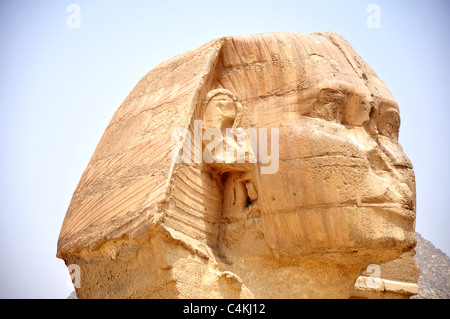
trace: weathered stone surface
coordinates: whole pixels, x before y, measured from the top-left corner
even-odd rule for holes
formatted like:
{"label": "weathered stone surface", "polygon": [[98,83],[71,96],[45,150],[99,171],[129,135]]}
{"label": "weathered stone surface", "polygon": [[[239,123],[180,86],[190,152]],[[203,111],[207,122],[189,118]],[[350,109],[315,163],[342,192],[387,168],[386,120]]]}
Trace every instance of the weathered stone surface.
{"label": "weathered stone surface", "polygon": [[[415,242],[415,182],[412,166],[398,142],[400,119],[398,106],[386,86],[358,55],[347,41],[335,33],[303,34],[283,32],[248,36],[236,36],[217,39],[165,62],[149,72],[132,91],[113,117],[76,189],[61,229],[57,255],[68,264],[78,264],[81,270],[81,287],[76,290],[79,298],[354,298],[355,282],[369,264],[381,265],[392,278],[383,278],[384,285],[401,295],[395,265],[382,266],[400,257],[398,265],[412,269],[407,282],[414,284],[414,272],[417,268],[412,259]],[[209,160],[196,161],[197,143],[188,138],[190,162],[172,160],[172,151],[179,142],[171,137],[175,129],[185,129],[184,137],[207,132],[212,128],[225,133],[227,128],[268,130],[273,140],[278,132],[279,144],[268,144],[269,153],[279,155],[267,164],[248,136],[242,141],[247,146],[243,162],[220,163],[221,155],[213,154]],[[235,140],[225,139],[226,146],[237,147]],[[204,140],[199,151],[208,147]]]}

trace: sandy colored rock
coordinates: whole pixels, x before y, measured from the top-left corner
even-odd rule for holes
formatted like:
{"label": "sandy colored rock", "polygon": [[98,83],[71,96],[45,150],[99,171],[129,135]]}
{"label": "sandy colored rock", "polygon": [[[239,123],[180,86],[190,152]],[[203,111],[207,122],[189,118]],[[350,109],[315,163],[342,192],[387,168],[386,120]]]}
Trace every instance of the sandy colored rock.
{"label": "sandy colored rock", "polygon": [[[236,36],[220,38],[165,62],[153,69],[139,82],[114,115],[76,189],[63,223],[58,243],[57,256],[68,264],[78,264],[81,270],[81,284],[76,294],[80,298],[324,298],[384,297],[371,294],[355,296],[356,288],[367,289],[361,285],[361,277],[369,265],[380,265],[383,285],[401,297],[413,295],[417,269],[413,259],[415,240],[415,181],[412,166],[398,142],[400,119],[399,108],[387,87],[358,55],[345,39],[332,32],[308,34],[282,32],[248,36]],[[226,147],[233,151],[237,160],[228,160],[229,153],[210,152],[213,139],[204,139],[211,132],[221,133]],[[397,273],[402,266],[411,269],[409,276],[401,277]],[[226,135],[231,130],[236,137]],[[194,136],[204,136],[199,142]],[[250,133],[256,131],[256,140]]]}

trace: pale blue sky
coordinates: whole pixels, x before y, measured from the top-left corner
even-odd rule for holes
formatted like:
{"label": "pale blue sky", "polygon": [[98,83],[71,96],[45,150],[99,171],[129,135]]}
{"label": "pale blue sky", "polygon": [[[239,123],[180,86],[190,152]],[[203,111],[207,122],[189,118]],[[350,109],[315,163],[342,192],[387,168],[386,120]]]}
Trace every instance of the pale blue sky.
{"label": "pale blue sky", "polygon": [[[59,231],[73,192],[111,117],[134,86],[154,66],[178,54],[221,36],[279,31],[289,31],[307,33],[331,30],[344,36],[387,85],[400,106],[401,116],[400,142],[415,167],[417,190],[417,215],[416,230],[450,256],[450,243],[448,234],[450,198],[449,139],[449,60],[450,2],[446,0],[414,1],[343,1],[258,1],[252,0],[218,1],[23,1],[1,1],[0,9],[0,298],[66,298],[73,289],[68,283],[70,279],[65,263],[55,257]],[[69,29],[65,21],[70,14],[65,10],[72,2],[80,7],[81,28]],[[365,23],[370,14],[365,10],[372,2],[380,7],[380,28],[369,28]]]}

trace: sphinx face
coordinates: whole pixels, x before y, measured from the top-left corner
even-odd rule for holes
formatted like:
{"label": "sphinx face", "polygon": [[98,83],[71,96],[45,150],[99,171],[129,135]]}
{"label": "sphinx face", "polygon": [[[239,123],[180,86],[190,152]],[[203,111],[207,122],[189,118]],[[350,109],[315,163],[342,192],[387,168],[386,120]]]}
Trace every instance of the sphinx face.
{"label": "sphinx face", "polygon": [[[274,174],[262,174],[256,169],[252,178],[258,194],[257,204],[262,216],[265,239],[276,256],[326,256],[345,263],[353,253],[358,261],[367,262],[361,255],[368,255],[372,263],[392,259],[400,251],[410,249],[415,243],[415,182],[411,163],[398,142],[400,119],[399,108],[386,86],[369,66],[363,62],[348,43],[332,34],[310,36],[290,35],[277,37],[266,35],[235,40],[231,48],[224,47],[217,70],[219,87],[232,91],[239,99],[245,111],[241,124],[245,128],[252,126],[260,128],[279,128],[279,168]],[[237,61],[236,56],[245,57]]]}
{"label": "sphinx face", "polygon": [[302,101],[302,109],[308,110],[289,119],[281,118],[279,122],[279,170],[274,174],[260,175],[260,204],[265,212],[263,219],[267,238],[279,255],[286,256],[320,253],[335,254],[362,251],[378,251],[382,256],[387,250],[405,249],[414,243],[415,197],[415,187],[412,166],[398,142],[399,118],[398,106],[390,96],[372,96],[341,79],[334,78],[326,87],[318,85],[309,89],[310,101]]}

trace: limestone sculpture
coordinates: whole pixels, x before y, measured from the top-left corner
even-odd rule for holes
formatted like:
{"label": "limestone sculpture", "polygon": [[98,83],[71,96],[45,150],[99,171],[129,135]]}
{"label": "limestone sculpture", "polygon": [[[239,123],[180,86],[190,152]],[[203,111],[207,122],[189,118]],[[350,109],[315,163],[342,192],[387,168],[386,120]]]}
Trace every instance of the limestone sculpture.
{"label": "limestone sculpture", "polygon": [[[217,39],[162,63],[142,78],[114,115],[77,186],[63,223],[58,242],[57,256],[69,264],[77,264],[81,270],[78,298],[303,298],[408,297],[416,292],[418,271],[413,259],[415,243],[415,181],[412,166],[398,142],[400,119],[398,106],[385,84],[342,37],[332,32],[305,34],[281,32],[247,36],[233,36]],[[222,136],[221,140],[233,153],[210,150],[211,130]],[[370,283],[374,273],[370,267],[376,267],[378,282]],[[238,154],[239,160],[227,160],[226,154]]]}

